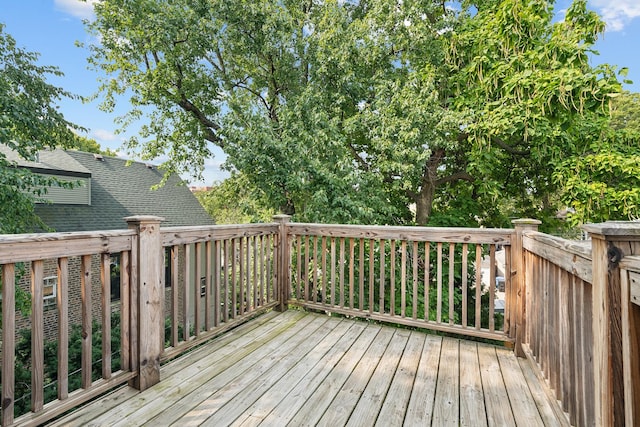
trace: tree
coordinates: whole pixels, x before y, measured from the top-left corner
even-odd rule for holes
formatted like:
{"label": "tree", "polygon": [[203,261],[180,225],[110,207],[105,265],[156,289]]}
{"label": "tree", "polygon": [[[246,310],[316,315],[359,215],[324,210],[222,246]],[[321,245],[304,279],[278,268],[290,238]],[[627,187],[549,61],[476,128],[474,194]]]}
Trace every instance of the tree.
{"label": "tree", "polygon": [[640,93],[633,93],[626,91],[618,97],[614,98],[612,105],[611,120],[611,126],[617,130],[622,130],[635,133],[640,135]]}
{"label": "tree", "polygon": [[[4,25],[0,24],[0,142],[27,160],[33,160],[40,150],[59,146],[68,147],[75,139],[74,129],[79,127],[66,120],[56,106],[56,101],[64,97],[74,97],[71,94],[46,82],[47,75],[61,75],[57,67],[36,65],[38,54],[26,51],[18,47],[12,37],[4,32]],[[17,168],[7,160],[6,156],[0,153],[0,233],[16,233],[30,231],[36,226],[44,226],[34,212],[34,200],[41,196],[50,185],[59,184],[56,180],[34,174],[23,168]]]}
{"label": "tree", "polygon": [[74,135],[73,148],[84,152],[101,154],[114,157],[118,156],[116,152],[110,149],[103,149],[98,142],[93,139],[79,135]]}
{"label": "tree", "polygon": [[252,187],[246,178],[240,174],[235,174],[221,182],[216,182],[210,190],[204,191],[199,191],[194,193],[207,212],[213,217],[217,224],[238,224],[258,222],[267,222],[271,220],[276,211],[263,208],[269,204],[261,200],[262,196],[259,190]]}
{"label": "tree", "polygon": [[[410,205],[416,204],[416,223],[440,222],[504,224],[509,215],[554,213],[558,206],[551,197],[561,186],[549,173],[567,157],[584,151],[572,129],[586,116],[603,117],[611,97],[621,90],[613,66],[589,66],[588,55],[604,23],[579,0],[574,1],[562,22],[553,23],[552,1],[485,0],[450,2],[431,0],[364,0],[355,2],[298,0],[284,2],[200,0],[115,0],[96,4],[96,20],[87,25],[102,43],[93,47],[91,63],[108,74],[102,85],[107,108],[113,108],[115,97],[131,89],[133,108],[121,123],[126,126],[153,107],[139,137],[129,140],[128,147],[150,158],[167,155],[167,173],[201,168],[213,143],[228,153],[228,165],[241,173],[275,207],[301,220],[382,223],[406,223],[412,220]],[[508,200],[509,212],[501,210],[503,200]]]}

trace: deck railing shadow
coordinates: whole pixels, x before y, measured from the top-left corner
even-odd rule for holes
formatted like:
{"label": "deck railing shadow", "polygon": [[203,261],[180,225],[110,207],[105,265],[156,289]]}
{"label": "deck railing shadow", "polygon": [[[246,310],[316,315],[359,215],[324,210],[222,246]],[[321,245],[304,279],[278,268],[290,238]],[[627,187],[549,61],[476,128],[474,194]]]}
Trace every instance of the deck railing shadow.
{"label": "deck railing shadow", "polygon": [[[527,359],[549,386],[572,425],[633,425],[637,419],[640,376],[637,335],[640,328],[640,223],[609,223],[585,226],[594,244],[576,243],[537,232],[537,220],[514,220],[514,229],[486,229],[295,224],[282,214],[267,224],[161,228],[161,217],[128,217],[129,229],[121,231],[0,236],[0,260],[2,279],[2,425],[42,423],[125,383],[142,391],[160,381],[160,364],[268,310],[296,307],[502,342]],[[16,286],[31,292],[29,361],[20,360],[31,370],[27,413],[16,413],[16,357],[17,333]],[[80,383],[70,387],[70,332],[76,321],[81,329]],[[45,358],[46,336],[58,342],[54,366]],[[112,329],[112,318],[120,319],[117,340]],[[55,292],[45,274],[55,270]],[[45,296],[55,299],[53,306],[44,306]]]}

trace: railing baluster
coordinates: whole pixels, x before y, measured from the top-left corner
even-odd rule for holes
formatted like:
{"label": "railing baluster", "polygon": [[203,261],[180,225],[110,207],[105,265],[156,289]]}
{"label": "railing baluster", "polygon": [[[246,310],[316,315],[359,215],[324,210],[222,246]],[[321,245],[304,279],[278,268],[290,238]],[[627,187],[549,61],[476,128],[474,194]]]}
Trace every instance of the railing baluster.
{"label": "railing baluster", "polygon": [[183,337],[184,341],[188,341],[191,337],[190,328],[190,299],[191,301],[190,286],[192,285],[191,264],[193,256],[192,255],[192,248],[191,244],[186,244],[184,247],[185,258],[184,275],[183,300],[183,307],[182,311],[183,315]]}
{"label": "railing baluster", "polygon": [[461,268],[462,284],[462,318],[461,323],[463,328],[466,328],[468,325],[468,310],[467,306],[468,302],[468,298],[467,294],[468,290],[468,244],[463,242],[462,247],[462,263]]}
{"label": "railing baluster", "polygon": [[401,245],[401,317],[406,317],[406,280],[407,256],[406,251],[407,245],[405,240],[402,240]]}
{"label": "railing baluster", "polygon": [[426,241],[424,244],[425,257],[424,276],[424,320],[429,322],[430,318],[430,246],[430,242]]}
{"label": "railing baluster", "polygon": [[438,324],[442,323],[442,304],[443,294],[442,285],[443,287],[442,278],[442,261],[443,256],[442,252],[443,246],[442,242],[437,242],[437,268],[436,272],[437,286],[437,309],[436,320]]}
{"label": "railing baluster", "polygon": [[131,286],[130,273],[131,269],[130,260],[130,251],[122,251],[120,259],[120,288],[121,292],[120,307],[121,345],[121,363],[123,372],[129,372],[131,369],[131,331],[131,324],[130,320],[131,312]]}
{"label": "railing baluster", "polygon": [[334,306],[336,302],[335,300],[336,278],[336,242],[334,237],[331,237],[331,295],[331,306]]}
{"label": "railing baluster", "polygon": [[31,394],[31,411],[36,412],[43,410],[44,398],[44,335],[43,298],[43,260],[37,260],[32,262],[31,269],[31,293],[32,297],[31,306],[32,335],[31,340]]}
{"label": "railing baluster", "polygon": [[364,292],[364,281],[365,275],[364,266],[365,268],[364,261],[364,238],[360,238],[359,243],[359,271],[358,275],[359,283],[359,288],[358,307],[360,311],[364,311],[364,303],[365,299]]}
{"label": "railing baluster", "polygon": [[496,248],[494,244],[490,244],[490,258],[489,265],[490,263],[489,292],[489,330],[494,333],[495,329],[495,317],[494,313],[495,309],[495,301],[496,273],[495,275],[496,267]]}
{"label": "railing baluster", "polygon": [[412,299],[413,303],[412,310],[412,317],[414,320],[417,319],[418,305],[418,263],[419,257],[418,242],[414,241],[412,245],[413,257],[412,262],[413,266],[412,279],[413,286],[412,293]]}
{"label": "railing baluster", "polygon": [[296,252],[297,256],[296,269],[296,299],[301,300],[302,298],[303,287],[302,284],[302,272],[303,268],[302,261],[302,236],[298,235],[296,238]]}
{"label": "railing baluster", "polygon": [[375,277],[374,258],[375,240],[371,239],[368,240],[369,246],[369,281],[368,285],[369,293],[369,313],[373,313],[374,309],[374,286],[375,282],[374,275]]}
{"label": "railing baluster", "polygon": [[318,290],[318,246],[318,237],[316,236],[312,238],[313,242],[312,273],[311,295],[310,301],[317,302]]}
{"label": "railing baluster", "polygon": [[390,312],[391,316],[395,316],[395,293],[396,289],[395,282],[395,276],[396,270],[395,266],[396,244],[396,240],[392,238],[391,242],[390,255],[390,270],[389,274],[390,278]]}
{"label": "railing baluster", "polygon": [[340,239],[340,262],[339,260],[340,268],[340,307],[345,307],[345,291],[344,293],[345,285],[345,240],[342,236]]}
{"label": "railing baluster", "polygon": [[454,310],[454,279],[455,257],[455,243],[449,243],[449,273],[448,280],[449,290],[449,294],[448,309],[449,307],[448,320],[450,325],[453,325],[455,317]]}
{"label": "railing baluster", "polygon": [[205,330],[208,331],[212,328],[211,320],[211,297],[212,275],[213,274],[212,267],[212,240],[207,240],[205,244]]}
{"label": "railing baluster", "polygon": [[176,347],[179,342],[179,273],[179,245],[172,245],[170,251],[171,275],[171,291],[172,295],[171,314],[171,346]]}
{"label": "railing baluster", "polygon": [[102,378],[110,380],[112,371],[111,362],[111,315],[110,276],[110,254],[101,254],[100,275],[102,293],[101,294],[102,298],[101,302],[102,338]]}
{"label": "railing baluster", "polygon": [[224,266],[223,289],[222,295],[223,299],[222,308],[223,312],[222,315],[224,323],[228,323],[229,319],[229,270],[233,260],[229,250],[229,239],[224,239]]}
{"label": "railing baluster", "polygon": [[321,296],[323,305],[326,305],[326,300],[327,296],[326,292],[327,284],[327,240],[326,236],[322,236],[321,248],[322,254],[321,260],[322,264],[322,268],[321,272],[322,276],[321,284],[322,290]]}
{"label": "railing baluster", "polygon": [[310,279],[309,275],[310,263],[310,249],[309,236],[306,234],[304,242],[304,267],[303,272],[304,294],[304,301],[311,301],[310,294]]}
{"label": "railing baluster", "polygon": [[194,300],[193,304],[194,306],[194,333],[195,337],[199,337],[201,330],[201,301],[202,293],[201,289],[202,281],[201,283],[202,273],[202,242],[196,242],[194,248],[195,267],[194,288],[193,292]]}
{"label": "railing baluster", "polygon": [[57,262],[57,290],[56,301],[58,312],[58,378],[57,395],[58,399],[63,400],[68,397],[68,380],[69,372],[68,365],[69,321],[60,321],[69,318],[68,305],[68,257],[60,257]]}
{"label": "railing baluster", "polygon": [[213,326],[217,328],[220,324],[221,316],[220,310],[221,304],[221,273],[222,265],[221,240],[215,240],[214,242],[213,281],[213,287],[214,291],[213,300],[213,312],[214,324]]}
{"label": "railing baluster", "polygon": [[349,241],[349,308],[352,309],[354,308],[354,292],[355,270],[355,242],[353,238],[350,238]]}
{"label": "railing baluster", "polygon": [[482,244],[476,244],[476,257],[475,264],[476,278],[475,285],[476,289],[475,314],[475,326],[476,330],[481,330],[481,308],[482,276]]}
{"label": "railing baluster", "polygon": [[3,363],[6,361],[13,361],[15,357],[15,264],[10,263],[2,265],[2,299],[1,303],[2,307],[2,361],[2,425],[4,426],[13,424],[14,419],[15,387],[15,372],[13,363]]}
{"label": "railing baluster", "polygon": [[[91,315],[92,303],[91,280],[91,255],[85,255],[81,257],[81,289],[82,311],[82,341],[81,362],[82,376],[81,383],[82,388],[87,389],[91,386],[92,382],[92,319]],[[34,295],[34,299],[37,297]]]}
{"label": "railing baluster", "polygon": [[386,241],[383,239],[381,239],[379,244],[380,250],[380,273],[379,306],[379,312],[381,315],[385,313],[385,285],[386,281],[385,274],[385,263],[386,245]]}

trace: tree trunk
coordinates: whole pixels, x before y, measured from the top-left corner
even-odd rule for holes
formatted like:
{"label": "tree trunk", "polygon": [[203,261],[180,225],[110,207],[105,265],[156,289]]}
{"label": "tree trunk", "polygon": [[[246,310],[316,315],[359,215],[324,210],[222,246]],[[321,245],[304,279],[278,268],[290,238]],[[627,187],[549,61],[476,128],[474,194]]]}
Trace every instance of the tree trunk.
{"label": "tree trunk", "polygon": [[432,182],[428,182],[425,186],[424,182],[420,191],[415,197],[416,209],[416,225],[423,226],[427,224],[430,218],[435,191],[435,186]]}
{"label": "tree trunk", "polygon": [[424,168],[423,175],[420,188],[417,194],[413,193],[413,198],[416,204],[416,224],[422,226],[427,224],[431,215],[432,205],[435,194],[435,190],[438,184],[437,174],[438,168],[442,162],[445,154],[445,150],[441,148],[433,151]]}

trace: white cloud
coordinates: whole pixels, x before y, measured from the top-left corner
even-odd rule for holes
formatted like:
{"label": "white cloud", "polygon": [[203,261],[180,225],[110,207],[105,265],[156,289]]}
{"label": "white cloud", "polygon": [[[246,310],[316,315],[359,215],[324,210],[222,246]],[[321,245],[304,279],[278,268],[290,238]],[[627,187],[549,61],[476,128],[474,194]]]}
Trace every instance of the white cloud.
{"label": "white cloud", "polygon": [[96,129],[91,132],[91,136],[96,139],[102,141],[122,141],[122,138],[110,131],[102,129]]}
{"label": "white cloud", "polygon": [[89,19],[93,17],[93,4],[100,0],[88,0],[84,1],[80,0],[54,0],[56,7],[64,12],[81,19]]}
{"label": "white cloud", "polygon": [[613,1],[609,0],[591,0],[591,5],[600,13],[607,25],[607,30],[612,31],[622,31],[629,22],[635,18],[640,17],[640,2],[637,0],[617,0]]}

